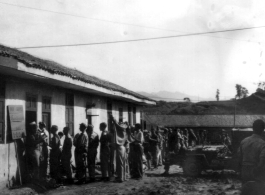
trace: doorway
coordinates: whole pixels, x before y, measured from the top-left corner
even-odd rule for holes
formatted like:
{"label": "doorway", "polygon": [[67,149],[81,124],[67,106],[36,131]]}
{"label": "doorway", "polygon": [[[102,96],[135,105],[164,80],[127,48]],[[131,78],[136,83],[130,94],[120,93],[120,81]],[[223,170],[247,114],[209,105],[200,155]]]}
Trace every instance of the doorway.
{"label": "doorway", "polygon": [[30,128],[30,125],[29,124],[34,121],[37,123],[37,112],[35,111],[26,111],[26,115],[25,119],[26,123],[26,134],[30,133],[28,132]]}

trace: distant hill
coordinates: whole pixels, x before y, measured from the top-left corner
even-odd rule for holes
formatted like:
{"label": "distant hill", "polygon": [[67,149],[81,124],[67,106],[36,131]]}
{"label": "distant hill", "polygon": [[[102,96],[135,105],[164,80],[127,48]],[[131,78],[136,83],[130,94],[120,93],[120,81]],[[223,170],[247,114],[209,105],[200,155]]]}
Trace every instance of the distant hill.
{"label": "distant hill", "polygon": [[[158,91],[160,92],[154,92],[150,93],[144,92],[136,92],[138,93],[145,96],[158,101],[163,100],[161,101],[166,101],[170,102],[175,101],[184,101],[183,99],[187,97],[190,98],[191,101],[198,101],[199,98],[194,96],[192,96],[179,92],[175,91],[177,92],[162,91]],[[202,99],[205,100],[207,99]]]}
{"label": "distant hill", "polygon": [[147,107],[143,110],[148,114],[162,114],[169,115],[202,114],[235,114],[233,113],[240,114],[265,114],[265,92],[261,90],[245,98],[237,100],[235,105],[235,101],[205,101],[196,103],[188,102],[172,102],[158,101],[157,104],[158,105]]}

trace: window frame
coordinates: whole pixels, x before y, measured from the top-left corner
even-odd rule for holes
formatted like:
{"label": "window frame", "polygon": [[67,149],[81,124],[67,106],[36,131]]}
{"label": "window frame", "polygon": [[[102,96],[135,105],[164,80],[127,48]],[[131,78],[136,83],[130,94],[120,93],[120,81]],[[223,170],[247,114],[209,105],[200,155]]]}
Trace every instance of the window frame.
{"label": "window frame", "polygon": [[[74,113],[74,104],[75,98],[73,93],[67,93],[69,92],[65,93],[65,125],[70,128],[70,135],[74,136],[74,132],[75,128],[74,123],[75,125],[74,120],[75,120]],[[72,112],[72,121],[68,120],[70,115],[69,114],[69,110],[73,111]],[[72,129],[69,127],[72,126]],[[72,97],[69,98],[69,96],[70,96]],[[70,99],[70,102],[69,100]]]}

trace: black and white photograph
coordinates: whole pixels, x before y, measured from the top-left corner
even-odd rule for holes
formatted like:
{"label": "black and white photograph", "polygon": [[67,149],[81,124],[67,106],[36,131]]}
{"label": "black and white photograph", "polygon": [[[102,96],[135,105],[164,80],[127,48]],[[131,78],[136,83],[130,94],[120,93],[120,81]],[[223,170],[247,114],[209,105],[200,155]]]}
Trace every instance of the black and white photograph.
{"label": "black and white photograph", "polygon": [[0,0],[0,195],[265,195],[265,52],[265,1],[260,0],[79,0]]}

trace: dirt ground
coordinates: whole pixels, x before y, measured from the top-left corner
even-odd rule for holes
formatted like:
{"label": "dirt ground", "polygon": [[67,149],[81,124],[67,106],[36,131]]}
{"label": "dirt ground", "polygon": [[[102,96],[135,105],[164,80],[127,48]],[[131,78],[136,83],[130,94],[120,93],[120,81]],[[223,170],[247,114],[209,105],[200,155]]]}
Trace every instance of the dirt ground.
{"label": "dirt ground", "polygon": [[51,195],[93,195],[97,194],[102,195],[131,195],[135,194],[140,195],[166,195],[170,194],[179,195],[198,195],[196,194],[205,195],[211,194],[218,195],[233,195],[240,194],[240,182],[234,173],[229,171],[219,172],[211,172],[203,173],[200,177],[196,178],[187,177],[183,176],[182,169],[177,166],[172,166],[170,169],[170,175],[165,177],[160,174],[164,172],[163,167],[159,167],[159,169],[151,171],[147,171],[143,179],[144,180],[135,180],[131,179],[123,183],[105,182],[98,182],[79,185],[74,185],[62,186],[56,189],[46,191],[36,186],[31,186],[10,190],[3,191],[0,194],[15,195],[15,194],[26,195],[40,194]]}

